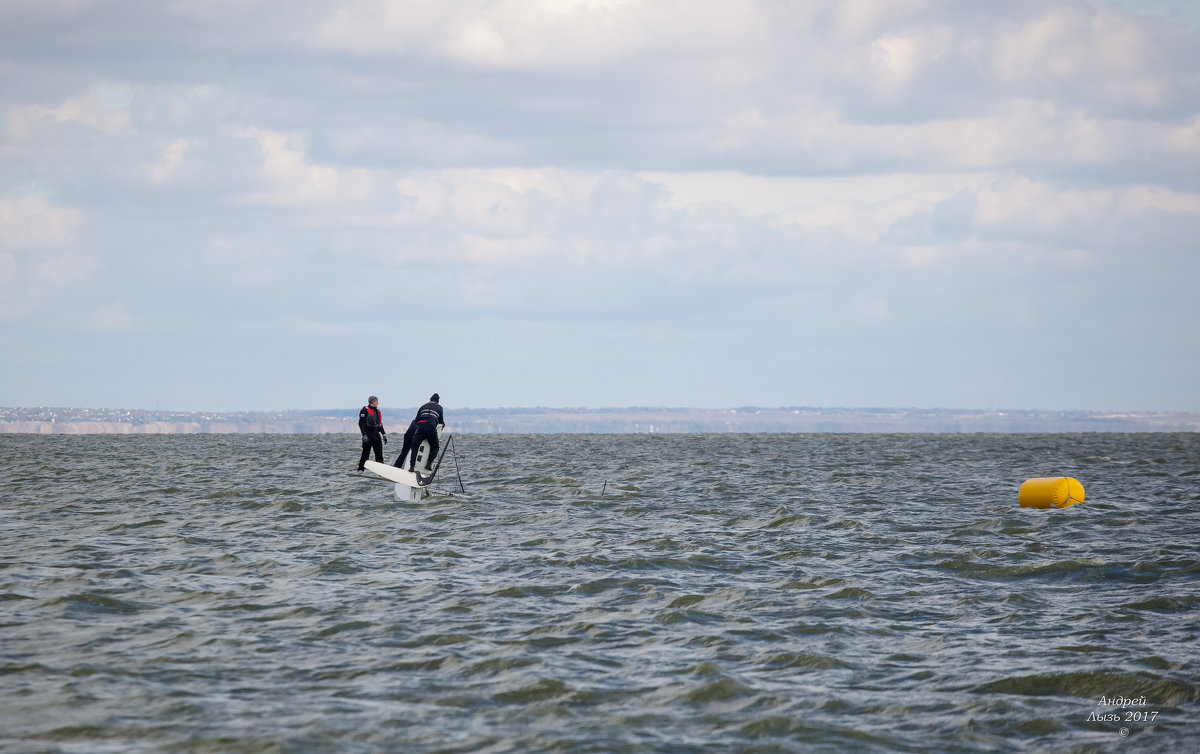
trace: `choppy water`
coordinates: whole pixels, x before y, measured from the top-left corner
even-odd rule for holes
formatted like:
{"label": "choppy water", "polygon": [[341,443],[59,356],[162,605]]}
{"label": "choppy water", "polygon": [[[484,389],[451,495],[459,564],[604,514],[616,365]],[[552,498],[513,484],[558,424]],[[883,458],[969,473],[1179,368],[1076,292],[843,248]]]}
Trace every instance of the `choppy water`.
{"label": "choppy water", "polygon": [[[449,475],[426,503],[396,503],[389,484],[354,477],[357,436],[0,436],[0,750],[8,752],[217,752],[1200,751],[1200,434],[1163,435],[842,435],[456,436],[465,494]],[[1017,487],[1025,478],[1062,474],[1081,479],[1087,503],[1051,512],[1017,508]],[[1101,698],[1146,698],[1145,707],[1103,706]]]}

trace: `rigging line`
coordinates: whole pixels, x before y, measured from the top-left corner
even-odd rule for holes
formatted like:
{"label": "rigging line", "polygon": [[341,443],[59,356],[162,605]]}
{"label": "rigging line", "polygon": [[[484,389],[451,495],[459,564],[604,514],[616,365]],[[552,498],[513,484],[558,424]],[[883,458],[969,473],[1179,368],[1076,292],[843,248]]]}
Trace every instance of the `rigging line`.
{"label": "rigging line", "polygon": [[432,486],[433,481],[438,479],[437,475],[446,452],[451,449],[453,440],[453,435],[448,436],[445,444],[440,450],[436,459],[436,462],[430,474],[430,486]]}
{"label": "rigging line", "polygon": [[460,486],[461,491],[465,493],[465,488],[462,483],[461,474],[458,464],[456,451],[454,445],[454,436],[450,435],[447,439],[445,445],[438,455],[435,466],[432,472],[432,476],[436,479],[442,462],[447,452],[450,452],[454,459],[456,471],[456,476]]}
{"label": "rigging line", "polygon": [[430,475],[435,479],[445,454],[445,450],[448,450],[454,436],[451,437],[447,438],[446,447],[439,453],[434,467]]}
{"label": "rigging line", "polygon": [[455,462],[456,474],[460,486],[460,490],[465,494],[465,488],[462,481],[457,456],[457,452],[453,445],[453,434],[449,439],[448,444]]}

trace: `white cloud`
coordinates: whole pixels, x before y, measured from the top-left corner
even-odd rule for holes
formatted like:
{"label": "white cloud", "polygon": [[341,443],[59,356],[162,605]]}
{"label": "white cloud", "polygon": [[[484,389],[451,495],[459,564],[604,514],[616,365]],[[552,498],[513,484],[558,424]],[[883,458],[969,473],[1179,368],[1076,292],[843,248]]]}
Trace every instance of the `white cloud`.
{"label": "white cloud", "polygon": [[373,191],[371,175],[367,170],[311,163],[306,155],[303,135],[257,128],[235,130],[234,135],[256,141],[262,160],[260,176],[262,189],[248,194],[249,201],[268,205],[300,209],[327,210],[369,200]]}
{"label": "white cloud", "polygon": [[17,264],[15,255],[7,252],[0,252],[0,290],[7,290],[9,285],[15,282],[17,273]]}
{"label": "white cloud", "polygon": [[[561,72],[619,65],[649,52],[717,50],[744,39],[748,31],[759,26],[755,3],[742,0],[704,0],[684,4],[636,1],[542,2],[507,0],[470,4],[411,2],[399,5],[371,0],[341,3],[319,29],[316,39],[329,48],[361,54],[395,54],[427,56],[484,68]],[[680,25],[680,14],[686,14],[689,22]]]}
{"label": "white cloud", "polygon": [[91,330],[104,332],[111,331],[125,331],[130,329],[133,323],[133,319],[126,311],[122,304],[116,303],[99,307],[86,314],[84,318],[84,325]]}
{"label": "white cloud", "polygon": [[155,183],[164,183],[171,179],[179,170],[189,146],[188,139],[176,139],[169,144],[164,151],[160,160],[150,168],[150,178]]}
{"label": "white cloud", "polygon": [[64,290],[91,277],[97,266],[94,260],[78,254],[69,254],[21,259],[11,254],[0,253],[0,319],[9,321],[25,319],[38,313],[43,307],[53,304],[59,305],[58,311],[73,311],[73,301],[62,297]]}
{"label": "white cloud", "polygon": [[0,199],[0,298],[5,302],[0,307],[0,319],[9,320],[21,319],[35,313],[44,302],[52,300],[63,289],[87,279],[97,267],[95,261],[75,250],[84,214],[76,209],[60,206],[40,196],[22,196],[14,199]]}
{"label": "white cloud", "polygon": [[9,248],[40,249],[60,247],[70,239],[79,227],[82,216],[81,211],[56,205],[41,197],[27,196],[8,200],[0,199],[0,246]]}
{"label": "white cloud", "polygon": [[54,290],[87,279],[96,267],[95,260],[79,254],[66,254],[39,260],[33,264],[31,277],[33,284],[39,288],[44,286]]}
{"label": "white cloud", "polygon": [[1200,194],[1184,194],[1161,188],[1145,186],[1086,189],[1068,189],[1018,178],[1001,179],[978,193],[977,222],[982,229],[1010,229],[1006,234],[1015,232],[1026,238],[1039,239],[1042,244],[1064,236],[1097,249],[1106,249],[1111,245],[1113,228],[1124,223],[1137,227],[1156,222],[1159,214],[1176,214],[1188,218],[1193,225],[1200,228]]}
{"label": "white cloud", "polygon": [[1002,82],[1014,89],[1045,91],[1042,87],[1083,85],[1086,92],[1138,107],[1163,105],[1168,79],[1161,77],[1163,60],[1151,29],[1126,15],[1081,7],[1052,8],[1023,24],[1006,27],[996,41],[995,68]]}
{"label": "white cloud", "polygon": [[8,117],[10,135],[19,140],[27,139],[38,129],[47,123],[55,125],[77,123],[112,136],[125,136],[131,132],[131,121],[128,109],[133,97],[132,89],[125,85],[105,83],[96,85],[82,95],[68,98],[55,106],[31,105],[10,107]]}

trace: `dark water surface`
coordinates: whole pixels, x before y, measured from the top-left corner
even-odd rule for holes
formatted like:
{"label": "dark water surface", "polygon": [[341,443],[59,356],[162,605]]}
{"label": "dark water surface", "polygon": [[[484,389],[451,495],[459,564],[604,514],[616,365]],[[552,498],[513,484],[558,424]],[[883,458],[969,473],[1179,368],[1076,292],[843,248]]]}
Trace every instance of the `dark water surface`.
{"label": "dark water surface", "polygon": [[[0,436],[0,750],[7,752],[219,752],[1200,751],[1200,434],[1084,435],[578,435],[456,436],[465,494],[448,475],[433,498],[418,505],[394,502],[390,484],[354,477],[357,436]],[[1019,509],[1016,489],[1027,477],[1073,475],[1086,487],[1087,503],[1064,510]]]}

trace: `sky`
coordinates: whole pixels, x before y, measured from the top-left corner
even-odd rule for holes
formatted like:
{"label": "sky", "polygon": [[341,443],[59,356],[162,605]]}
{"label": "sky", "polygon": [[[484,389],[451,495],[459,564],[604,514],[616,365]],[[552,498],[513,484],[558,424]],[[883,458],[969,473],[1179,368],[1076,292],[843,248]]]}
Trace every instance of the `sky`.
{"label": "sky", "polygon": [[446,407],[880,407],[1200,412],[1200,2],[1088,0],[339,0],[167,0],[0,0],[0,405],[212,411],[356,408],[378,394],[383,408],[416,406],[437,390]]}

